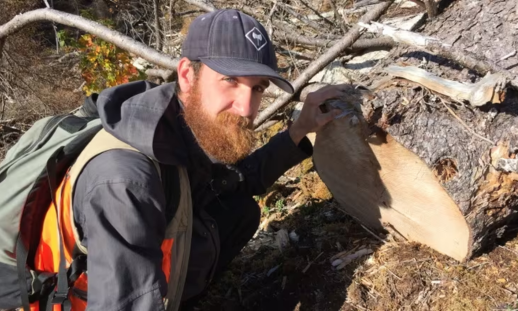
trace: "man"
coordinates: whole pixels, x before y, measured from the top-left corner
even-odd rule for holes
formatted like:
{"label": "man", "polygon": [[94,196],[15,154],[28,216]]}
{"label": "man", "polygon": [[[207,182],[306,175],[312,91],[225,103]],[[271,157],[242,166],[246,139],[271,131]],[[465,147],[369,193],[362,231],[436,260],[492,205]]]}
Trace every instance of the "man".
{"label": "man", "polygon": [[186,166],[191,187],[194,219],[190,257],[182,301],[191,301],[206,289],[214,277],[226,267],[253,235],[259,225],[260,209],[251,196],[264,193],[269,186],[287,170],[312,154],[312,147],[305,134],[319,129],[337,115],[338,111],[322,113],[318,106],[326,99],[340,96],[343,90],[338,86],[327,87],[309,95],[299,118],[288,130],[273,137],[268,144],[252,153],[253,137],[252,123],[258,112],[263,93],[271,82],[288,92],[293,93],[291,84],[276,73],[276,58],[272,44],[263,26],[253,18],[235,10],[221,10],[198,17],[193,21],[183,46],[176,84],[153,86],[145,82],[128,83],[102,92],[96,102],[104,129],[117,138],[137,149],[140,153],[128,150],[113,150],[100,154],[87,164],[77,180],[73,201],[74,218],[82,243],[88,250],[88,310],[162,310],[167,284],[161,268],[162,258],[161,244],[167,223],[174,213],[167,202],[171,194],[164,190],[156,169],[148,157],[160,163],[163,171],[178,165]]}

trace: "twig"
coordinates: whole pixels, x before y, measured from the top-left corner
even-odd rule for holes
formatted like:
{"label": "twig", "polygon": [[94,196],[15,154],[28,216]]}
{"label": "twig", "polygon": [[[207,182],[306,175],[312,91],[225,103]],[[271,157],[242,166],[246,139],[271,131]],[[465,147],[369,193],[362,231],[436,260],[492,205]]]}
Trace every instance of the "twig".
{"label": "twig", "polygon": [[385,244],[387,243],[388,242],[382,239],[366,227],[362,224],[360,224],[363,229],[365,230],[378,240],[384,244]]}
{"label": "twig", "polygon": [[[308,37],[297,33],[291,29],[280,23],[276,23],[277,28],[274,34],[275,38],[284,38],[291,42],[301,44],[307,45],[324,47],[326,48],[333,45],[338,43],[340,40],[328,40]],[[353,50],[362,50],[368,48],[390,48],[396,45],[393,39],[389,38],[385,38],[381,38],[367,39],[360,39],[355,42],[349,49]]]}
{"label": "twig", "polygon": [[313,263],[323,254],[325,253],[323,252],[321,252],[314,260],[308,263],[308,264],[302,272],[304,274],[305,274],[312,264]]}
{"label": "twig", "polygon": [[[320,27],[317,23],[306,18],[302,15],[294,11],[285,4],[284,3],[280,3],[280,7],[281,6],[283,10],[292,15],[298,19],[302,22],[311,27],[317,30],[321,30],[321,25]],[[277,3],[277,2],[278,1],[274,2]]]}
{"label": "twig", "polygon": [[266,27],[268,30],[268,34],[271,39],[273,33],[272,20],[273,15],[277,7],[277,0],[275,0],[274,3],[274,4],[269,14],[267,22]]}
{"label": "twig", "polygon": [[518,252],[516,252],[504,246],[499,245],[499,247],[508,251],[518,256]]}
{"label": "twig", "polygon": [[354,8],[358,8],[371,5],[378,4],[381,2],[385,1],[383,0],[362,0],[364,1],[359,1],[354,4]]}
{"label": "twig", "polygon": [[[304,70],[301,74],[292,84],[297,93],[312,77],[326,66],[348,47],[352,45],[361,35],[359,26],[354,26],[341,40],[322,55]],[[271,105],[262,111],[253,125],[256,127],[260,125],[268,119],[279,109],[287,105],[293,96],[292,94],[287,93],[280,97]],[[393,0],[389,0],[371,10],[360,19],[364,22],[369,22],[378,18],[386,11],[393,2]]]}
{"label": "twig", "polygon": [[334,27],[335,25],[335,24],[320,14],[317,10],[313,9],[310,5],[303,0],[299,0],[302,4],[312,11],[319,17],[323,20],[330,25]]}
{"label": "twig", "polygon": [[514,50],[513,51],[506,55],[500,58],[499,61],[502,61],[511,57],[515,56],[517,52],[518,51]]}
{"label": "twig", "polygon": [[216,7],[210,3],[205,2],[201,0],[185,0],[185,2],[201,8],[205,10],[206,11],[211,12],[216,10]]}
{"label": "twig", "polygon": [[439,97],[442,103],[453,116],[461,123],[468,132],[477,137],[489,143],[494,145],[496,143],[478,134],[471,129],[469,127],[463,120],[458,117],[452,109],[448,107],[448,106],[444,101],[443,99]]}

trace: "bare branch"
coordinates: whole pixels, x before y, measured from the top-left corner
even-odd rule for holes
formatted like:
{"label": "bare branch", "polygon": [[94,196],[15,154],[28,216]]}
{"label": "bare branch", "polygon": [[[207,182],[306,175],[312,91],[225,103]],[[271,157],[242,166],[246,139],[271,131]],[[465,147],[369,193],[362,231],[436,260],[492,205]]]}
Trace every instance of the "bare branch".
{"label": "bare branch", "polygon": [[419,83],[427,88],[439,93],[445,95],[458,101],[468,101],[472,106],[477,107],[482,106],[488,103],[496,104],[500,104],[506,93],[505,87],[507,80],[503,74],[499,73],[491,75],[487,75],[478,82],[474,84],[462,83],[455,81],[444,79],[430,73],[423,69],[411,66],[404,67],[391,65],[384,70],[391,75],[404,78],[411,81]]}
{"label": "bare branch", "polygon": [[424,9],[426,9],[427,8],[424,2],[420,0],[408,0],[418,5]]}
{"label": "bare branch", "polygon": [[144,73],[149,77],[159,77],[163,79],[164,81],[168,82],[172,81],[175,75],[175,71],[170,70],[154,69],[149,69]]}
{"label": "bare branch", "polygon": [[329,20],[325,17],[321,15],[318,11],[313,8],[307,3],[303,0],[299,0],[302,4],[312,11],[319,17],[323,20],[330,25],[334,27],[335,25],[334,23]]}
{"label": "bare branch", "polygon": [[[325,47],[329,47],[339,42],[339,40],[329,40],[314,38],[309,37],[298,34],[292,30],[286,27],[277,27],[283,30],[275,30],[274,37],[278,39],[285,39],[291,42],[301,44],[315,46]],[[396,45],[393,39],[389,38],[377,38],[375,39],[361,39],[355,42],[351,47],[352,50],[360,50],[368,48],[390,48]]]}
{"label": "bare branch", "polygon": [[184,1],[195,6],[199,7],[208,12],[212,12],[216,10],[216,7],[210,3],[207,3],[201,0],[186,0]]}
{"label": "bare branch", "polygon": [[51,21],[65,25],[78,28],[86,32],[93,34],[106,41],[110,42],[123,49],[139,56],[148,61],[157,65],[168,69],[175,70],[177,66],[178,61],[165,54],[155,50],[131,38],[100,24],[81,17],[76,15],[71,14],[50,9],[37,9],[39,10],[30,11],[16,16],[10,21],[0,27],[0,40],[4,39],[8,36],[13,34],[20,30],[28,24],[38,21]]}
{"label": "bare branch", "polygon": [[386,1],[384,0],[365,0],[356,2],[355,1],[354,8],[358,8],[363,7],[380,3]]}
{"label": "bare branch", "polygon": [[[333,60],[348,47],[352,45],[361,35],[360,31],[361,27],[356,25],[336,44],[327,51],[318,59],[313,63],[292,83],[296,93],[317,73]],[[279,109],[286,105],[290,101],[293,96],[293,94],[286,93],[278,98],[270,106],[263,110],[256,120],[253,126],[257,127],[267,120]],[[371,10],[361,18],[361,22],[369,22],[379,18],[390,6],[393,2],[393,0],[389,0],[377,6]]]}
{"label": "bare branch", "polygon": [[172,31],[172,23],[173,19],[176,14],[175,13],[174,7],[175,3],[175,0],[170,0],[169,7],[169,31]]}
{"label": "bare branch", "polygon": [[162,47],[161,30],[159,14],[159,0],[153,0],[153,5],[155,21],[156,43],[156,48],[158,51],[162,51]]}
{"label": "bare branch", "polygon": [[432,18],[438,15],[438,10],[437,3],[434,1],[436,0],[424,0],[424,3],[429,17]]}
{"label": "bare branch", "polygon": [[298,19],[302,22],[315,29],[320,30],[321,30],[322,27],[313,21],[310,20],[306,18],[302,15],[296,12],[290,8],[285,4],[284,3],[280,3],[280,4],[283,9],[284,10]]}
{"label": "bare branch", "polygon": [[3,53],[3,49],[5,45],[6,39],[5,37],[0,37],[0,62],[2,59]]}

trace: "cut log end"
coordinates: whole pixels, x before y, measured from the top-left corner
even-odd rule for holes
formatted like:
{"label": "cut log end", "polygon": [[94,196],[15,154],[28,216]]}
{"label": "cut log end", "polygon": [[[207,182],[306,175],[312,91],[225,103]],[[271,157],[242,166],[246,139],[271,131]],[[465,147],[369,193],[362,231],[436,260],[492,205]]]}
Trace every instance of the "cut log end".
{"label": "cut log end", "polygon": [[457,206],[440,184],[437,178],[451,178],[455,171],[454,161],[445,161],[437,165],[435,170],[431,170],[419,157],[399,144],[389,135],[381,134],[364,139],[360,127],[352,125],[351,118],[356,117],[352,115],[334,121],[317,134],[314,153],[315,166],[319,174],[343,209],[357,219],[375,229],[381,229],[383,223],[391,223],[405,238],[425,244],[459,261],[463,261],[471,256],[472,239],[469,225]]}

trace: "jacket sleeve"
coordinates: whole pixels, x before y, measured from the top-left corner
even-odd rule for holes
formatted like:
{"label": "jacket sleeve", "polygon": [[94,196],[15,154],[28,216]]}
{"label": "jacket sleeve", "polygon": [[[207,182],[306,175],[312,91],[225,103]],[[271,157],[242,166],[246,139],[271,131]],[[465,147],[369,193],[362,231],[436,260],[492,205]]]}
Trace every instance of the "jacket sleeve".
{"label": "jacket sleeve", "polygon": [[245,181],[239,189],[253,195],[257,195],[264,194],[269,187],[285,172],[305,159],[313,155],[313,147],[307,136],[302,139],[298,146],[293,142],[287,130],[272,137],[269,142],[246,158],[240,162],[237,166],[244,176]]}
{"label": "jacket sleeve", "polygon": [[167,291],[165,276],[162,270],[162,255],[161,246],[165,233],[166,226],[165,215],[165,201],[160,180],[155,168],[145,156],[126,150],[117,150],[104,153],[93,159],[85,168],[78,180],[74,197],[74,218],[81,228],[82,242],[88,250],[87,262],[88,272],[88,301],[87,310],[164,310],[163,299]]}

